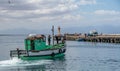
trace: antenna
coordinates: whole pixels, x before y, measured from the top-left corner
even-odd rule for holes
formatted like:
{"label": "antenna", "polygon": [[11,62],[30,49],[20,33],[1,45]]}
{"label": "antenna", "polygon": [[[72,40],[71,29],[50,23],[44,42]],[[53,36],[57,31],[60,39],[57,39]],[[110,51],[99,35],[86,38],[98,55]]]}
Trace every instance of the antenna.
{"label": "antenna", "polygon": [[54,44],[54,26],[52,26],[52,32],[53,42],[53,46]]}

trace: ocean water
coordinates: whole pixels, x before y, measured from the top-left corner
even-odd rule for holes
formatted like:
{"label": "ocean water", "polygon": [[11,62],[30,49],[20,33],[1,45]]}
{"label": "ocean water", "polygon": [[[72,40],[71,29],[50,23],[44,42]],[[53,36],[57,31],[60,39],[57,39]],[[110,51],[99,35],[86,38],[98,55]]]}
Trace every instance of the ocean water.
{"label": "ocean water", "polygon": [[66,42],[67,46],[67,50],[65,54],[65,57],[51,60],[41,59],[43,60],[38,60],[26,61],[15,58],[11,59],[9,55],[10,50],[13,50],[17,48],[22,49],[24,49],[24,39],[27,37],[25,36],[0,36],[0,71],[120,71],[120,44],[102,43],[96,43],[86,42],[68,41]]}

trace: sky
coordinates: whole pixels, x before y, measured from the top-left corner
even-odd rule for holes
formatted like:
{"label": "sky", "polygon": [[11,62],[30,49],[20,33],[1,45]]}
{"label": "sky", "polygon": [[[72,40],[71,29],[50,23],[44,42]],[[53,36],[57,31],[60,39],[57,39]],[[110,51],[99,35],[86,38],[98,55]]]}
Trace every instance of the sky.
{"label": "sky", "polygon": [[90,31],[91,30],[95,30],[101,33],[107,33],[116,34],[120,34],[120,0],[0,0],[0,34],[5,33],[42,33],[50,31],[53,24],[54,25],[56,30],[58,26],[60,26],[63,32],[74,33],[86,33]]}

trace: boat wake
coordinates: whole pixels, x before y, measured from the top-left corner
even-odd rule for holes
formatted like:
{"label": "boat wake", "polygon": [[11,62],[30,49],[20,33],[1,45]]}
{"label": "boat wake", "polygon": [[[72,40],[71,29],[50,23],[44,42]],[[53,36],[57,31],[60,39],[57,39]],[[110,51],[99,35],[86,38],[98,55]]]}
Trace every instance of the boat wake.
{"label": "boat wake", "polygon": [[21,67],[28,66],[32,66],[35,65],[33,66],[38,65],[43,65],[52,63],[52,60],[38,60],[24,61],[17,58],[15,58],[8,60],[0,61],[0,69],[5,67],[6,68],[11,67],[9,68],[14,67]]}

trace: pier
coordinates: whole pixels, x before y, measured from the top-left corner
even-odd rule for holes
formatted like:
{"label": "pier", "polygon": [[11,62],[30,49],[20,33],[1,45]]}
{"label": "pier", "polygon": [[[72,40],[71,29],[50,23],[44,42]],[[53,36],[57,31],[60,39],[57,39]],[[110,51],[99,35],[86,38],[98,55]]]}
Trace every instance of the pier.
{"label": "pier", "polygon": [[111,43],[120,43],[120,34],[104,34],[91,36],[87,36],[85,33],[84,35],[78,34],[64,34],[66,35],[66,39],[69,40],[76,41],[78,39],[84,39],[84,41],[89,42],[98,42]]}

